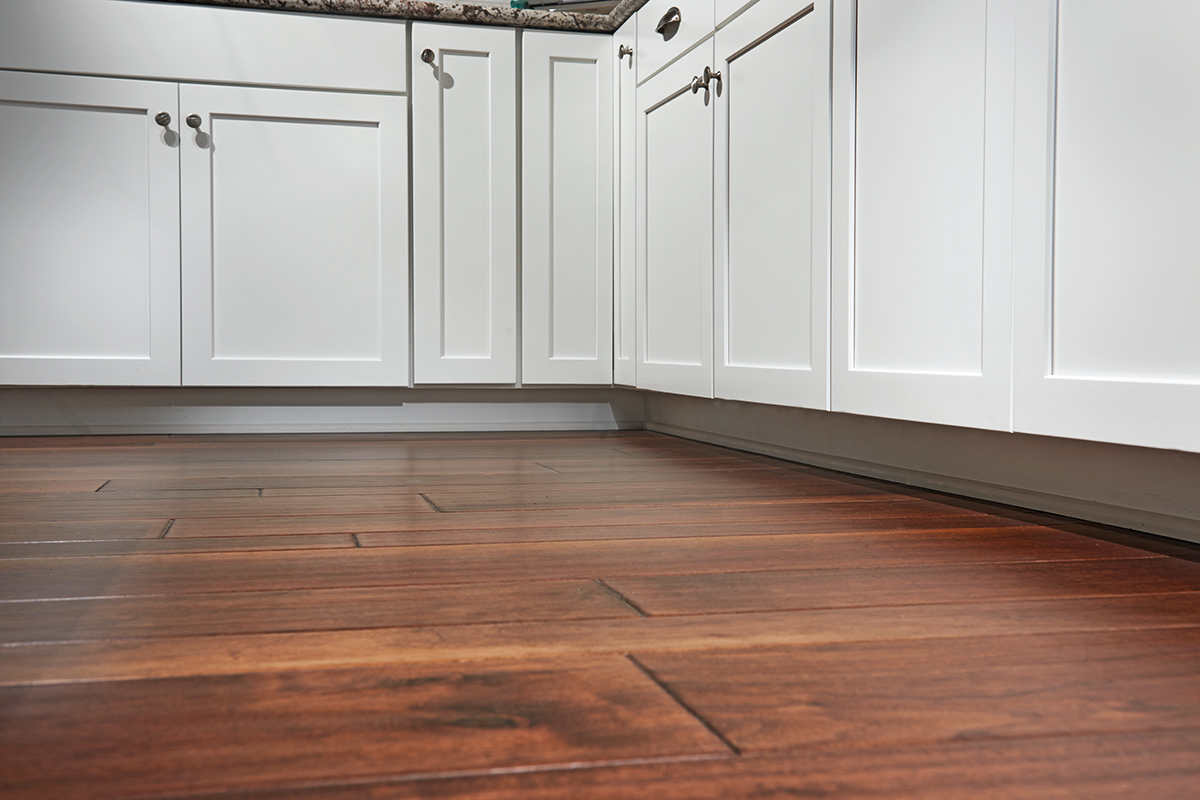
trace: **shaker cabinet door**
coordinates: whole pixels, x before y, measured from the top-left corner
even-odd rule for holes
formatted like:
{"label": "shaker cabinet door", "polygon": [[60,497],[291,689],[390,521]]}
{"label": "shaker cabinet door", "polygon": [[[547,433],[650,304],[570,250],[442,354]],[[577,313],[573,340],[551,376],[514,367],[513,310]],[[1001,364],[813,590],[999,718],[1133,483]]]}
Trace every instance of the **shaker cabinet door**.
{"label": "shaker cabinet door", "polygon": [[712,398],[713,314],[713,105],[718,83],[711,80],[710,88],[692,92],[693,79],[712,66],[710,41],[638,87],[637,152],[637,270],[638,341],[637,388]]}
{"label": "shaker cabinet door", "polygon": [[290,386],[402,385],[408,382],[406,151],[405,99],[401,97],[195,85],[180,87],[180,111],[185,116],[181,149],[183,244],[183,376],[185,385]]}
{"label": "shaker cabinet door", "polygon": [[1130,7],[1108,0],[1028,0],[1022,7],[1019,47],[1016,196],[1015,431],[1200,452],[1200,181],[1200,6],[1190,0],[1162,0]]}
{"label": "shaker cabinet door", "polygon": [[416,383],[513,384],[517,379],[517,245],[516,30],[416,23],[412,27],[411,71],[413,138],[413,223],[414,375]]}
{"label": "shaker cabinet door", "polygon": [[608,37],[532,30],[523,35],[522,214],[522,384],[611,384],[613,380],[613,218],[612,82],[613,56]]}
{"label": "shaker cabinet door", "polygon": [[762,0],[717,32],[715,47],[723,86],[715,101],[715,316],[714,395],[720,398],[823,409],[828,408],[827,342],[829,265],[829,84],[830,4],[827,0]]}
{"label": "shaker cabinet door", "polygon": [[833,286],[831,345],[831,405],[833,411],[1001,430],[1011,430],[1013,53],[1016,17],[1016,0],[910,0],[859,0],[835,5],[834,79]]}
{"label": "shaker cabinet door", "polygon": [[176,84],[0,71],[0,384],[178,385],[180,381],[179,330],[178,98]]}

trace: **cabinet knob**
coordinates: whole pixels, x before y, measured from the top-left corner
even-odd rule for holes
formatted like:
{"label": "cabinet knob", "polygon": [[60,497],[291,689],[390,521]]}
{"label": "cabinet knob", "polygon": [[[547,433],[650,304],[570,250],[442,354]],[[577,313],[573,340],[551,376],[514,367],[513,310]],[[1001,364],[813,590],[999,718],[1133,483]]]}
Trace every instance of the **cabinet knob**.
{"label": "cabinet knob", "polygon": [[171,115],[167,112],[163,111],[155,115],[154,120],[157,124],[165,128],[169,126],[171,121]]}
{"label": "cabinet knob", "polygon": [[681,20],[681,14],[678,7],[670,7],[655,27],[655,31],[663,36],[664,40],[670,39],[675,33]]}
{"label": "cabinet knob", "polygon": [[696,94],[703,87],[706,91],[710,90],[710,82],[715,79],[717,82],[717,91],[719,95],[722,87],[722,76],[720,71],[714,72],[711,68],[706,66],[704,70],[703,76],[694,76],[691,85],[692,94]]}
{"label": "cabinet knob", "polygon": [[433,50],[429,48],[425,48],[421,53],[420,57],[423,62],[429,64],[433,64],[435,60],[436,56]]}
{"label": "cabinet knob", "polygon": [[633,52],[634,54],[633,48],[627,45],[620,45],[619,50],[619,60],[624,58],[626,56],[630,56],[632,61]]}
{"label": "cabinet knob", "polygon": [[185,121],[188,126],[194,129],[199,129],[202,123],[202,119],[199,115],[191,114],[186,117]]}

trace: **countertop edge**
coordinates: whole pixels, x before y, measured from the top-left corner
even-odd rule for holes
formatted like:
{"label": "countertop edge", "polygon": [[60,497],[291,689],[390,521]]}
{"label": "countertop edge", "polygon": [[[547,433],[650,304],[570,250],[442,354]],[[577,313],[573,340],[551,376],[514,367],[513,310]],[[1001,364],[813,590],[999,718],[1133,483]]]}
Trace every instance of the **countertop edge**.
{"label": "countertop edge", "polygon": [[380,18],[570,31],[590,33],[612,33],[648,0],[622,0],[609,15],[508,8],[457,3],[444,3],[416,0],[151,0],[157,2],[229,7],[287,12]]}

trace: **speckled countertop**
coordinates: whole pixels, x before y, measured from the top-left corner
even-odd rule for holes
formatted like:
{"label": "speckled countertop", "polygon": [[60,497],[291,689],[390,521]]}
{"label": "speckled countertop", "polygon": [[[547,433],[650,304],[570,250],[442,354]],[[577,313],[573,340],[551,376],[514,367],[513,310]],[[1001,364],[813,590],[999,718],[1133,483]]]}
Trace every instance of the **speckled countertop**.
{"label": "speckled countertop", "polygon": [[530,28],[606,33],[614,31],[648,0],[622,0],[609,15],[547,10],[529,10],[490,5],[431,2],[416,0],[156,0],[160,2],[172,2],[305,13],[329,14]]}

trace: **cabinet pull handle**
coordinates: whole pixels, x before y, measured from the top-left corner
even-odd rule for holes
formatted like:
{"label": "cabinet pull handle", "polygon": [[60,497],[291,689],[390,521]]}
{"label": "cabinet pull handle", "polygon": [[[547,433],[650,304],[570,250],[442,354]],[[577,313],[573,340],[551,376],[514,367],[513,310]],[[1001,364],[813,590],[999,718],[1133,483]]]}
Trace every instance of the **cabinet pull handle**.
{"label": "cabinet pull handle", "polygon": [[626,55],[630,56],[632,61],[633,52],[634,54],[633,48],[627,45],[620,45],[619,50],[619,60],[624,58]]}
{"label": "cabinet pull handle", "polygon": [[655,27],[655,32],[663,36],[664,39],[669,38],[667,29],[672,25],[676,25],[681,22],[681,14],[678,7],[670,7]]}
{"label": "cabinet pull handle", "polygon": [[163,111],[155,115],[154,120],[157,124],[165,128],[169,127],[171,120],[171,115],[167,112]]}
{"label": "cabinet pull handle", "polygon": [[717,82],[717,90],[719,95],[723,84],[721,72],[718,71],[714,72],[710,67],[706,66],[704,70],[703,76],[694,76],[691,85],[691,90],[693,94],[697,93],[702,86],[707,92],[710,88],[710,83],[714,78]]}
{"label": "cabinet pull handle", "polygon": [[428,64],[433,64],[436,57],[434,52],[431,48],[427,48],[422,51],[420,57],[421,61]]}
{"label": "cabinet pull handle", "polygon": [[199,129],[202,123],[202,119],[199,115],[191,114],[186,117],[185,121],[188,126],[194,129]]}

